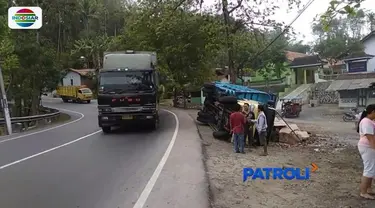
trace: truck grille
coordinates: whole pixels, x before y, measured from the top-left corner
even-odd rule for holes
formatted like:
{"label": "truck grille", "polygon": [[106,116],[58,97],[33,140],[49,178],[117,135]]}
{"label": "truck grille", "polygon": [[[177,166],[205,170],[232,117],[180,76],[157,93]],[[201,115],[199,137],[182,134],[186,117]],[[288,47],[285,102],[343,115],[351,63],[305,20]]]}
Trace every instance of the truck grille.
{"label": "truck grille", "polygon": [[114,107],[116,108],[112,108],[112,112],[118,113],[125,112],[132,112],[141,111],[142,109],[142,107]]}

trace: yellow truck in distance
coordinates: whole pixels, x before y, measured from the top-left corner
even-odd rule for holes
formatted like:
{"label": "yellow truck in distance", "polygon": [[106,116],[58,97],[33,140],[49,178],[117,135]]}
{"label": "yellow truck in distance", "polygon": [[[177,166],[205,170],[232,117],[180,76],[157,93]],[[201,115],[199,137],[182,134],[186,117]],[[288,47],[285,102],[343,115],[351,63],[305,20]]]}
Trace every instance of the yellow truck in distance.
{"label": "yellow truck in distance", "polygon": [[85,86],[59,86],[56,91],[58,96],[59,95],[62,98],[63,102],[69,102],[69,100],[73,102],[80,103],[85,103],[83,102],[89,103],[91,102],[93,95],[92,91],[88,88]]}

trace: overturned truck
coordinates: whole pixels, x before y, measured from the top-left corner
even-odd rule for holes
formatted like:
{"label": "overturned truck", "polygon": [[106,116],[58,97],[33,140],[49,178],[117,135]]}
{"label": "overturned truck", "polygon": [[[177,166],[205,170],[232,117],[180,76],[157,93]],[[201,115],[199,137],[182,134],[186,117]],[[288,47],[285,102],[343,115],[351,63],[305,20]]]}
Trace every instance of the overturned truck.
{"label": "overturned truck", "polygon": [[[232,136],[230,134],[229,117],[233,110],[235,105],[239,104],[242,106],[247,102],[254,110],[255,117],[257,117],[257,110],[258,105],[263,105],[265,108],[265,114],[267,118],[268,127],[267,132],[268,141],[272,133],[275,117],[275,108],[277,96],[273,94],[260,91],[243,86],[219,82],[214,82],[212,83],[205,83],[202,89],[204,97],[205,97],[202,110],[198,112],[197,120],[202,123],[208,124],[214,129],[213,136],[218,139],[228,139]],[[257,134],[254,128],[249,130],[254,135],[257,140]]]}

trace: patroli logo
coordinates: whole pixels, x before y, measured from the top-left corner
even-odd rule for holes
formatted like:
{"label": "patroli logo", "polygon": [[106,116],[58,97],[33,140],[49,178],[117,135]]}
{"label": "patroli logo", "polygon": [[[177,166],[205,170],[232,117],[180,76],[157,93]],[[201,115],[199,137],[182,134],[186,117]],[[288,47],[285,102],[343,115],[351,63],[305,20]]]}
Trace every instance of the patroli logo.
{"label": "patroli logo", "polygon": [[12,7],[8,9],[8,24],[9,28],[14,29],[40,29],[42,26],[42,9],[39,7]]}
{"label": "patroli logo", "polygon": [[279,167],[274,167],[252,168],[243,168],[243,182],[246,182],[250,177],[251,179],[252,180],[272,180],[270,179],[277,180],[309,180],[311,172],[315,172],[318,170],[318,166],[314,163],[312,163],[311,166],[312,168],[308,167],[304,168],[290,167],[285,168]]}

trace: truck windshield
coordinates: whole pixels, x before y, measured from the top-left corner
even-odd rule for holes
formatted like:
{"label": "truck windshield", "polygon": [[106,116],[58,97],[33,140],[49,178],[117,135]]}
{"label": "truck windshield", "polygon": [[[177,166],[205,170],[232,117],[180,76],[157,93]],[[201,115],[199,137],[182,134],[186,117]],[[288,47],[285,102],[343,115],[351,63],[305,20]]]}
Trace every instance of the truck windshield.
{"label": "truck windshield", "polygon": [[84,89],[80,89],[83,94],[89,94],[93,92],[91,90],[87,88],[82,88]]}
{"label": "truck windshield", "polygon": [[100,87],[103,92],[109,91],[113,91],[116,93],[132,92],[139,91],[147,91],[152,90],[155,88],[153,80],[153,71],[123,71],[119,72],[104,72],[100,73]]}

